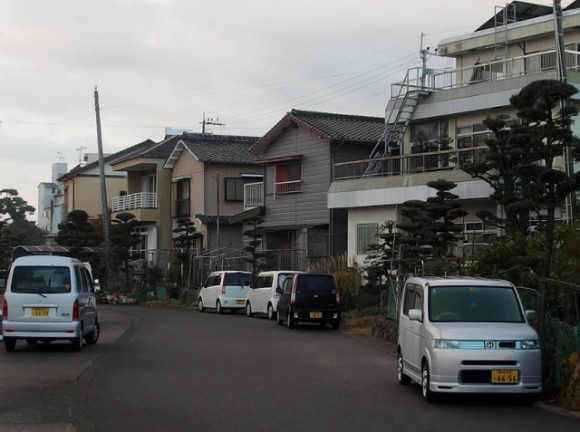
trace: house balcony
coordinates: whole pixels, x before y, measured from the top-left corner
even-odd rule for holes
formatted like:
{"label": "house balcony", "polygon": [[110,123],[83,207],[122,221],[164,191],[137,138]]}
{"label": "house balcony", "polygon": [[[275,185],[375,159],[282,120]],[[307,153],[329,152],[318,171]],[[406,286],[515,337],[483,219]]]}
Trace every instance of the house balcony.
{"label": "house balcony", "polygon": [[253,208],[263,206],[264,204],[264,185],[263,181],[258,183],[248,183],[244,185],[244,210],[249,210]]}
{"label": "house balcony", "polygon": [[154,221],[158,220],[157,194],[150,192],[141,192],[137,193],[113,197],[112,202],[112,209],[113,217],[116,217],[116,214],[123,212],[128,212],[134,214],[137,220],[142,221]]}
{"label": "house balcony", "polygon": [[461,170],[462,165],[483,159],[486,146],[469,148],[420,152],[421,149],[415,149],[416,153],[411,155],[393,156],[338,163],[334,165],[334,181],[368,178],[415,175],[441,171]]}

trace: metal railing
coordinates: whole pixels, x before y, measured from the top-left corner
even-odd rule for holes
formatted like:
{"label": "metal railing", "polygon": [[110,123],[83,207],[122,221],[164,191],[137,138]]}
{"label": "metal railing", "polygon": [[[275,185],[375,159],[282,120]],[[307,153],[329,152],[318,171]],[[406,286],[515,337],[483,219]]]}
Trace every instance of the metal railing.
{"label": "metal railing", "polygon": [[294,180],[296,181],[279,182],[275,183],[276,193],[277,194],[281,194],[301,192],[302,190],[302,180]]}
{"label": "metal railing", "polygon": [[157,194],[150,192],[142,192],[138,193],[114,197],[112,200],[112,211],[117,212],[138,209],[153,209],[157,208]]}
{"label": "metal railing", "polygon": [[248,210],[255,207],[264,206],[264,185],[263,181],[258,183],[249,183],[244,185],[244,209]]}
{"label": "metal railing", "polygon": [[[405,94],[410,91],[425,90],[433,92],[468,86],[479,83],[511,78],[540,73],[547,70],[557,69],[556,50],[547,50],[536,53],[504,59],[494,60],[475,64],[467,67],[452,69],[424,69],[420,67],[409,69],[408,78],[404,81],[391,84],[391,98],[396,99],[398,94]],[[580,52],[570,50],[566,50],[564,60],[566,68],[578,70],[580,66]]]}
{"label": "metal railing", "polygon": [[[338,163],[334,165],[334,180],[344,180],[365,177],[373,177],[396,176],[430,172],[460,169],[463,164],[479,161],[483,160],[486,146],[475,147],[429,152],[398,156],[393,156],[369,159]],[[373,173],[369,175],[364,173]]]}

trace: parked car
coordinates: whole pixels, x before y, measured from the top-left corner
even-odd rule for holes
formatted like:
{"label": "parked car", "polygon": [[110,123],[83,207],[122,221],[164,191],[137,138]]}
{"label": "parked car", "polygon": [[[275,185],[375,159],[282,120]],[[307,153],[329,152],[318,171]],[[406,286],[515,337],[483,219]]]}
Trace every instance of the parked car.
{"label": "parked car", "polygon": [[439,393],[506,393],[519,394],[528,401],[536,401],[542,392],[542,376],[541,353],[539,336],[529,323],[535,319],[536,313],[530,310],[524,311],[517,289],[509,281],[473,278],[433,277],[424,278],[414,277],[407,280],[404,286],[399,317],[397,373],[399,383],[408,384],[413,381],[421,384],[423,397],[427,401],[433,400]]}
{"label": "parked car", "polygon": [[252,273],[243,271],[233,271],[216,271],[209,274],[199,291],[197,306],[199,311],[203,312],[208,308],[214,309],[221,314],[227,309],[234,312],[245,307],[247,295],[252,279]]}
{"label": "parked car", "polygon": [[272,271],[260,272],[257,276],[255,281],[248,290],[246,302],[246,315],[250,317],[257,313],[263,313],[267,314],[268,319],[275,319],[277,311],[277,307],[280,293],[277,290],[282,288],[285,280],[290,276],[302,272],[281,270],[282,271]]}
{"label": "parked car", "polygon": [[57,340],[68,340],[72,342],[74,350],[80,351],[85,340],[87,344],[94,344],[99,340],[100,331],[95,294],[92,277],[84,263],[74,258],[48,255],[36,255],[17,258],[10,267],[3,303],[3,312],[2,333],[6,351],[14,351],[17,340],[25,340],[29,343],[46,342]]}
{"label": "parked car", "polygon": [[280,295],[277,312],[277,324],[282,325],[286,322],[287,327],[291,329],[301,322],[319,323],[323,327],[329,322],[334,330],[339,328],[341,318],[339,288],[336,279],[332,274],[314,273],[301,273],[292,276],[285,280],[283,288],[279,291]]}

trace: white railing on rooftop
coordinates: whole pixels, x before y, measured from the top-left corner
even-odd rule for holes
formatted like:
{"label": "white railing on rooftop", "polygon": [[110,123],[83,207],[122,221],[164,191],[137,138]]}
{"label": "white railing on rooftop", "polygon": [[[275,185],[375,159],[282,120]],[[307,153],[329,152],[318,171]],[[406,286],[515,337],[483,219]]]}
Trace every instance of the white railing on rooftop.
{"label": "white railing on rooftop", "polygon": [[112,200],[112,212],[118,212],[139,209],[153,209],[157,208],[157,194],[150,192],[142,192],[138,193],[114,197]]}
{"label": "white railing on rooftop", "polygon": [[[425,74],[422,67],[418,67],[409,70],[409,81],[399,82],[391,84],[391,97],[394,98],[398,95],[410,91],[425,90],[433,92],[468,86],[480,83],[540,73],[544,71],[556,69],[557,65],[556,50],[549,50],[540,52],[506,59],[502,59],[478,63],[468,67],[452,69],[427,69]],[[580,52],[565,50],[565,68],[576,70],[580,69]]]}

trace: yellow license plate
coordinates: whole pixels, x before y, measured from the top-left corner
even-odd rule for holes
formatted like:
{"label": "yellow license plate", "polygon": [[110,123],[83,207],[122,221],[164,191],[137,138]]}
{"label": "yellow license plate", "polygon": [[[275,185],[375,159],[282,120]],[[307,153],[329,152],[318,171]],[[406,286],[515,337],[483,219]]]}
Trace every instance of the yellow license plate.
{"label": "yellow license plate", "polygon": [[243,300],[236,300],[236,304],[238,305],[242,305],[246,302]]}
{"label": "yellow license plate", "polygon": [[491,378],[491,382],[494,383],[502,384],[517,383],[519,380],[519,374],[518,370],[492,370]]}
{"label": "yellow license plate", "polygon": [[322,318],[322,313],[320,312],[310,312],[309,316],[314,319],[318,318]]}
{"label": "yellow license plate", "polygon": [[31,313],[32,316],[36,316],[40,317],[49,316],[49,309],[47,308],[32,308]]}

